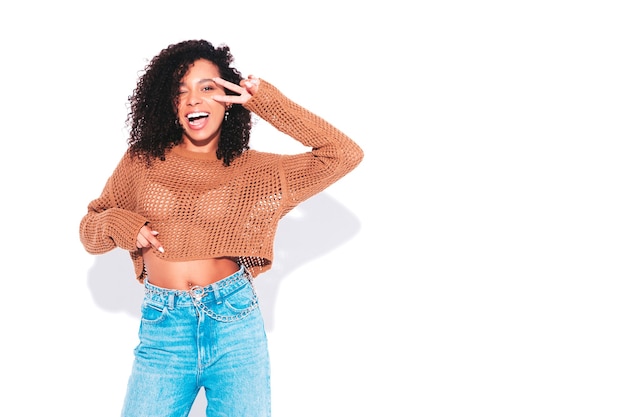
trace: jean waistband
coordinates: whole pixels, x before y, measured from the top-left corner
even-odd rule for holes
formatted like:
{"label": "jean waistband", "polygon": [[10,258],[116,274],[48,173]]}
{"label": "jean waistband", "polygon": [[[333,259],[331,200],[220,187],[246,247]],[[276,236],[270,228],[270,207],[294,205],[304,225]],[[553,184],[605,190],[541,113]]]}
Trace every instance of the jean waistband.
{"label": "jean waistband", "polygon": [[149,283],[149,277],[146,278],[144,283],[145,291],[145,298],[149,298],[153,302],[157,302],[165,304],[170,304],[174,302],[177,304],[186,304],[196,302],[201,300],[206,303],[213,301],[217,301],[237,291],[242,287],[252,282],[250,274],[243,265],[238,271],[216,282],[203,287],[201,286],[194,286],[188,290],[179,290],[162,288]]}

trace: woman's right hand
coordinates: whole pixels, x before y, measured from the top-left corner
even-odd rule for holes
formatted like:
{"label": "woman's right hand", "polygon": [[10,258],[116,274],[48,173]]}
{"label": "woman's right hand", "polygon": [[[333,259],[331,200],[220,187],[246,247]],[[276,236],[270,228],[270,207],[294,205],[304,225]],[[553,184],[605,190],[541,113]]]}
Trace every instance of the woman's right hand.
{"label": "woman's right hand", "polygon": [[141,249],[151,247],[157,250],[162,253],[164,252],[163,246],[157,238],[158,232],[154,230],[148,225],[144,225],[140,230],[137,237],[136,244],[137,248]]}

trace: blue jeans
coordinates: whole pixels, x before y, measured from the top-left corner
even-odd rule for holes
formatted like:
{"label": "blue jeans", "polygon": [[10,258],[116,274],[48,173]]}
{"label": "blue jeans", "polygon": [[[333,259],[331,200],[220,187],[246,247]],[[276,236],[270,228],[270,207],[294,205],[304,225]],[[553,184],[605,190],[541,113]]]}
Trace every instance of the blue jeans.
{"label": "blue jeans", "polygon": [[201,387],[205,390],[207,401],[206,417],[270,417],[270,380],[269,359],[265,329],[251,277],[243,268],[234,274],[206,287],[196,287],[188,291],[163,289],[146,282],[139,336],[140,343],[135,350],[135,357],[122,413],[122,417],[180,417],[187,416]]}

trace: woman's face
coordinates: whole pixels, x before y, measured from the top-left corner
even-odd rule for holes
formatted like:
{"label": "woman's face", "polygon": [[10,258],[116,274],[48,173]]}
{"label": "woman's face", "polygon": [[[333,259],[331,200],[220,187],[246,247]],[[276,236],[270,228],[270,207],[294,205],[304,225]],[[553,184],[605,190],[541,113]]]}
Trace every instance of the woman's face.
{"label": "woman's face", "polygon": [[210,144],[216,149],[226,108],[225,104],[211,99],[215,95],[225,95],[224,88],[216,84],[212,79],[220,76],[218,67],[213,63],[203,58],[194,62],[190,67],[180,83],[177,100],[177,109],[179,122],[183,129],[183,141],[195,146],[200,146],[204,147]]}

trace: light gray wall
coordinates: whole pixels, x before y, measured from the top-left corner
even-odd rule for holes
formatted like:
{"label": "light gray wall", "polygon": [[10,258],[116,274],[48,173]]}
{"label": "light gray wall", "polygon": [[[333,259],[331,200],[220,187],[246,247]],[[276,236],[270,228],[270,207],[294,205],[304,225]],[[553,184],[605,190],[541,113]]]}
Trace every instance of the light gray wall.
{"label": "light gray wall", "polygon": [[[268,328],[273,369],[274,416],[335,416],[624,416],[624,360],[625,146],[624,15],[616,2],[520,2],[462,1],[404,2],[396,0],[383,2],[146,2],[127,2],[123,5],[38,1],[15,4],[1,13],[2,49],[2,219],[2,381],[6,391],[0,404],[1,415],[118,416],[136,340],[141,287],[134,282],[126,253],[116,251],[97,257],[86,254],[78,239],[78,224],[90,200],[97,197],[125,147],[126,100],[144,63],[166,45],[193,37],[230,44],[240,69],[267,79],[296,101],[331,121],[362,145],[366,155],[361,167],[290,214],[280,226],[276,243],[276,268],[257,281]],[[254,148],[291,152],[294,143],[260,124],[251,141]],[[200,399],[191,416],[202,416]]]}

